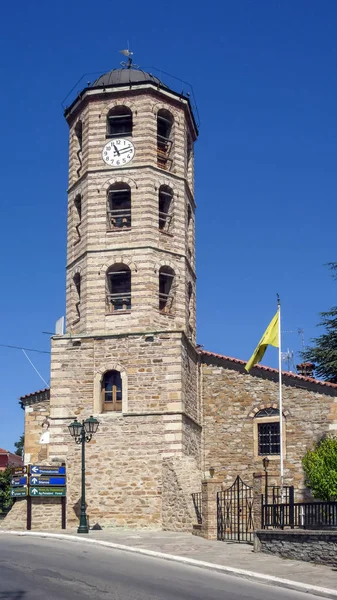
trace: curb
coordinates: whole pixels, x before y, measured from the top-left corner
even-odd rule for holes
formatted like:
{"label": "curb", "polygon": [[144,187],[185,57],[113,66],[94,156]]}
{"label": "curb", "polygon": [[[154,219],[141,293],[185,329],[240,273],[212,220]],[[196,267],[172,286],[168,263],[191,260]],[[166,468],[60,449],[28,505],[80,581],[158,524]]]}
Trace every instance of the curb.
{"label": "curb", "polygon": [[193,559],[130,546],[94,539],[83,538],[73,535],[53,533],[6,530],[0,530],[0,534],[6,534],[15,535],[21,537],[27,536],[65,540],[77,543],[84,543],[147,556],[166,560],[200,568],[211,570],[229,575],[243,578],[267,585],[274,585],[283,588],[327,598],[337,599],[337,591],[330,589],[281,578],[269,575],[262,574],[251,571],[210,563]]}

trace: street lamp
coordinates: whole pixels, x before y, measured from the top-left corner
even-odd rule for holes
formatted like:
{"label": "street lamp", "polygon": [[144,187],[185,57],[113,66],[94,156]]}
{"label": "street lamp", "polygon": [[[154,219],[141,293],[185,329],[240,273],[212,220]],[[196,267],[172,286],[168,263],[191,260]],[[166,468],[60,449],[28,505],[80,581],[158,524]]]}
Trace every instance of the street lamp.
{"label": "street lamp", "polygon": [[85,443],[90,441],[92,437],[97,431],[100,422],[92,416],[90,417],[80,423],[77,419],[69,425],[68,428],[71,435],[75,439],[76,443],[82,445],[82,468],[81,491],[81,500],[80,523],[77,532],[80,533],[87,533],[89,532],[88,528],[86,511],[85,492]]}
{"label": "street lamp", "polygon": [[268,504],[268,472],[269,458],[266,456],[265,456],[262,461],[265,473],[265,504]]}

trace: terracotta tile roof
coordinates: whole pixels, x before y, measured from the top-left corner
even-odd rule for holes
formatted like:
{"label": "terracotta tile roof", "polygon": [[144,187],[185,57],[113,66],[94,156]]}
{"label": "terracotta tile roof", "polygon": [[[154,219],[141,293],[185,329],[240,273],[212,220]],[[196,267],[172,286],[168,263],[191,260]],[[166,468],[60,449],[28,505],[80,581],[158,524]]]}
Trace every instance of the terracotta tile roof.
{"label": "terracotta tile roof", "polygon": [[0,448],[0,454],[6,454],[10,452],[2,448]]}
{"label": "terracotta tile roof", "polygon": [[44,389],[33,392],[20,397],[20,401],[21,400],[27,399],[33,396],[47,392],[51,389],[49,388],[44,388]]}
{"label": "terracotta tile roof", "polygon": [[[323,386],[331,388],[337,389],[337,384],[328,382],[322,380],[318,380],[314,378],[298,375],[292,372],[282,371],[282,375],[287,377],[301,381]],[[221,359],[244,366],[245,366],[247,361],[231,357],[226,356],[208,351],[199,349],[198,352],[202,355]],[[279,374],[277,369],[262,365],[255,365],[254,369],[255,368],[262,371],[266,371],[272,373]]]}

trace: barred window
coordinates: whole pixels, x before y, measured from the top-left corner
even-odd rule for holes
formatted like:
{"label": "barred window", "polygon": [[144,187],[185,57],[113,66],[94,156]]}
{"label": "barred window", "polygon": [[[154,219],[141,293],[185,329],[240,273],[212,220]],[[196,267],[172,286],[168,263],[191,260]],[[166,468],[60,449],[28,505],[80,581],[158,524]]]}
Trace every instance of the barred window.
{"label": "barred window", "polygon": [[174,309],[174,283],[175,273],[172,268],[166,266],[162,266],[159,271],[159,309],[161,313],[168,314],[172,314]]}
{"label": "barred window", "polygon": [[171,188],[165,185],[161,185],[159,189],[159,230],[161,231],[170,232],[171,228],[172,220],[173,194],[173,192]]}
{"label": "barred window", "polygon": [[107,200],[107,227],[108,231],[118,230],[131,227],[131,189],[126,183],[118,183],[111,186],[108,191]]}
{"label": "barred window", "polygon": [[172,158],[171,154],[173,142],[173,127],[174,119],[170,112],[164,109],[159,109],[157,117],[157,166],[166,170],[170,170],[172,165]]}
{"label": "barred window", "polygon": [[118,106],[113,108],[108,112],[107,119],[107,137],[117,137],[132,136],[133,123],[132,120],[132,114],[131,110],[127,107],[123,106]]}
{"label": "barred window", "polygon": [[111,313],[118,311],[125,311],[131,309],[131,272],[128,266],[123,264],[116,264],[108,269],[106,283],[106,303],[107,311]]}
{"label": "barred window", "polygon": [[258,425],[258,455],[275,455],[280,454],[280,422],[271,422],[267,423],[259,422]]}

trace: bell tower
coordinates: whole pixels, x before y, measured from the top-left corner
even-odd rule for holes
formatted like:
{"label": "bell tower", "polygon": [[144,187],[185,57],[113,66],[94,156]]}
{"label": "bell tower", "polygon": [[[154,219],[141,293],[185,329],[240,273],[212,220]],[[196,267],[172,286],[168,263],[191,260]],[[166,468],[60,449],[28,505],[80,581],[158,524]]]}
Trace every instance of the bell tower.
{"label": "bell tower", "polygon": [[[101,423],[94,444],[88,445],[88,460],[93,474],[88,486],[88,510],[93,519],[109,524],[145,526],[163,523],[163,479],[165,469],[188,468],[191,473],[198,474],[200,443],[200,432],[197,378],[195,277],[194,198],[194,144],[198,133],[189,97],[175,92],[151,74],[134,67],[129,55],[127,66],[104,74],[83,90],[65,112],[69,130],[69,172],[66,293],[66,332],[52,339],[51,394],[51,433],[50,458],[68,461],[68,518],[73,519],[78,493],[79,454],[67,433],[66,425],[72,417],[83,418],[93,413]],[[110,487],[103,486],[106,469],[109,473]]]}

